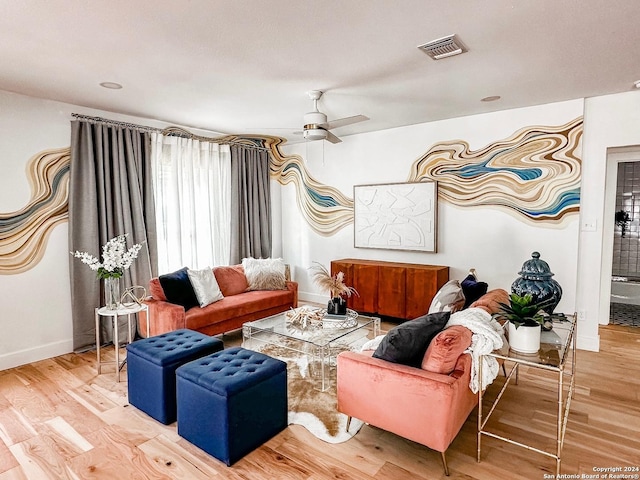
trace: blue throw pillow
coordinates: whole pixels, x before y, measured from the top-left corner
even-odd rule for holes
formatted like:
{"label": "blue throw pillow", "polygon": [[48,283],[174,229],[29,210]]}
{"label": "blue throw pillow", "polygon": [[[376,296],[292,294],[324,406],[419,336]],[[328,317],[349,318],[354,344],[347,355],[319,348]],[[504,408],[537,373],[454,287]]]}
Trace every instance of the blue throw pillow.
{"label": "blue throw pillow", "polygon": [[158,278],[168,302],[183,306],[187,310],[199,304],[189,277],[187,266],[172,273],[161,275]]}
{"label": "blue throw pillow", "polygon": [[478,282],[475,276],[470,273],[461,283],[462,290],[465,297],[465,303],[463,308],[467,308],[474,302],[487,293],[488,288],[488,284],[484,282]]}
{"label": "blue throw pillow", "polygon": [[415,367],[420,367],[425,353],[431,341],[444,327],[449,319],[451,312],[438,312],[419,317],[401,324],[391,329],[383,339],[372,356],[378,358],[391,362],[408,365]]}

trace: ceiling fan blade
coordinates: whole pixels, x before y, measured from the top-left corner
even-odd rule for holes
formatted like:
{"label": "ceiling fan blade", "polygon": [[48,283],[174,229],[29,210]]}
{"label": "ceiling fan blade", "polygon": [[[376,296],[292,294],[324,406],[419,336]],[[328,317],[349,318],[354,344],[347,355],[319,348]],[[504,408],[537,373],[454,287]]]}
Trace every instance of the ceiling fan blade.
{"label": "ceiling fan blade", "polygon": [[336,136],[332,133],[328,131],[327,132],[327,136],[326,140],[332,143],[333,144],[341,143],[342,141],[341,139]]}
{"label": "ceiling fan blade", "polygon": [[363,115],[357,115],[355,116],[347,117],[340,119],[330,121],[320,126],[328,130],[345,126],[360,122],[369,120],[369,118]]}

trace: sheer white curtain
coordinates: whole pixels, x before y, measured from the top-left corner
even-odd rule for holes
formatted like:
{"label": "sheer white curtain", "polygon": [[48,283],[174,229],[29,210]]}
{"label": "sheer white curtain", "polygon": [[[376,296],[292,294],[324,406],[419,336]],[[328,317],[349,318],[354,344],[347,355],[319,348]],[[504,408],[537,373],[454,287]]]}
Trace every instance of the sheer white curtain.
{"label": "sheer white curtain", "polygon": [[163,274],[185,267],[201,269],[209,266],[228,265],[230,255],[231,195],[231,155],[229,146],[196,140],[153,133],[151,149],[158,243],[158,273]]}

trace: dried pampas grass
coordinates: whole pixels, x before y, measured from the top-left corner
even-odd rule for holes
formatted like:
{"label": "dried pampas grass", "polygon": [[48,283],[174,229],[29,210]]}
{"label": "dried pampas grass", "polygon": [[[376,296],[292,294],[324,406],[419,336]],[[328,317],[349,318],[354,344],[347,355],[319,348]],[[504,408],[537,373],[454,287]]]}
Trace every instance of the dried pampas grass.
{"label": "dried pampas grass", "polygon": [[329,272],[324,266],[317,262],[313,262],[313,266],[308,269],[312,271],[313,279],[317,286],[324,290],[329,292],[332,298],[333,298],[343,295],[349,297],[353,294],[359,295],[355,288],[348,286],[344,283],[344,274],[342,271],[333,276]]}

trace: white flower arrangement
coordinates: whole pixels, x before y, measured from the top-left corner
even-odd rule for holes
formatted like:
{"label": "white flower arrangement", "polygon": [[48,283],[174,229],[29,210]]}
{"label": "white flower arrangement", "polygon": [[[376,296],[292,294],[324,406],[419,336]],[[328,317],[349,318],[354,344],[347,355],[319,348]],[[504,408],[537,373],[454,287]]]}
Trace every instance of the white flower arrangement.
{"label": "white flower arrangement", "polygon": [[135,244],[126,251],[126,238],[128,234],[124,234],[115,237],[108,241],[102,248],[102,263],[95,257],[86,252],[69,252],[76,258],[80,258],[82,262],[88,265],[92,270],[97,271],[97,275],[99,279],[112,278],[120,278],[123,274],[133,263],[142,247],[142,244]]}

